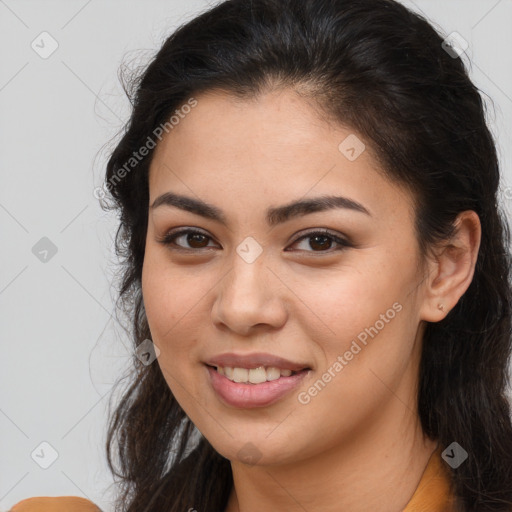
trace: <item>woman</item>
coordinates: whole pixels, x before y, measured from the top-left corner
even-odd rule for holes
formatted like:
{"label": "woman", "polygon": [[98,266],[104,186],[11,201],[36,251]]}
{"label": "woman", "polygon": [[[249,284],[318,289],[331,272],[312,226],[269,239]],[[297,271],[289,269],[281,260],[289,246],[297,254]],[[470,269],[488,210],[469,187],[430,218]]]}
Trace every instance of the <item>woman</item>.
{"label": "woman", "polygon": [[105,184],[121,217],[116,246],[125,263],[120,299],[132,319],[136,367],[132,382],[111,418],[107,448],[109,463],[123,485],[116,511],[300,511],[512,511],[512,428],[506,390],[511,344],[511,295],[508,227],[497,205],[499,174],[495,145],[487,127],[481,98],[456,51],[422,18],[392,0],[235,0],[221,3],[180,28],[164,44],[135,85],[132,116],[108,163]]}

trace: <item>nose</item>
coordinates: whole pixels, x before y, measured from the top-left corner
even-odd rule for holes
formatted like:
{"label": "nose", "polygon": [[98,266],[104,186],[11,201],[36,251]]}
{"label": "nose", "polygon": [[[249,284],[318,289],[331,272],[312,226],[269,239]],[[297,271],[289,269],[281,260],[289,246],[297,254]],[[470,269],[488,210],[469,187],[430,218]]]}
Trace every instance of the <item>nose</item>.
{"label": "nose", "polygon": [[218,292],[212,307],[212,322],[218,327],[227,329],[242,336],[248,336],[254,331],[267,329],[271,330],[278,329],[284,325],[287,319],[286,301],[283,295],[287,290],[272,270],[268,267],[264,257],[260,256],[256,261],[249,263],[236,255],[231,269],[221,281],[217,288]]}

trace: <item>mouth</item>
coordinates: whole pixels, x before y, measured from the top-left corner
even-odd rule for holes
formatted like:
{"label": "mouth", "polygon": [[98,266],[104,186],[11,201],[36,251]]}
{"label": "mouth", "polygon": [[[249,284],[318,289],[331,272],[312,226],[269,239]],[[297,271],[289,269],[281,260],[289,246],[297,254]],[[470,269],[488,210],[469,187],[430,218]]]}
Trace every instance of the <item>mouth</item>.
{"label": "mouth", "polygon": [[272,366],[261,366],[254,368],[249,368],[225,366],[219,366],[207,365],[221,375],[232,382],[239,383],[257,385],[266,382],[274,381],[282,377],[288,377],[299,374],[304,371],[310,370],[310,368],[304,368],[297,371],[284,368],[280,368]]}
{"label": "mouth", "polygon": [[283,399],[299,386],[312,370],[308,367],[294,370],[272,366],[259,366],[255,368],[204,365],[209,374],[209,382],[218,399],[225,405],[241,409],[249,409],[269,406]]}

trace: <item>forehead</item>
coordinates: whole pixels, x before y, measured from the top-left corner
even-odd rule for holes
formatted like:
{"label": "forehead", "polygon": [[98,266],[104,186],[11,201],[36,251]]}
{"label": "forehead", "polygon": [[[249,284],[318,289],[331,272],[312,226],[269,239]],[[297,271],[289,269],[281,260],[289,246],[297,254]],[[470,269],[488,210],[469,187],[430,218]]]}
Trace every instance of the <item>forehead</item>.
{"label": "forehead", "polygon": [[[242,99],[221,91],[208,92],[194,97],[198,104],[179,120],[157,145],[150,169],[150,204],[162,193],[169,191],[196,196],[213,203],[215,198],[232,206],[240,206],[249,211],[251,207],[263,209],[263,205],[280,204],[310,195],[333,194],[346,196],[366,205],[378,215],[401,208],[403,213],[409,213],[413,206],[409,194],[385,177],[372,154],[371,147],[349,127],[335,126],[323,119],[318,109],[291,89],[281,89],[249,99]],[[354,152],[346,154],[347,141],[359,155],[352,159]]]}

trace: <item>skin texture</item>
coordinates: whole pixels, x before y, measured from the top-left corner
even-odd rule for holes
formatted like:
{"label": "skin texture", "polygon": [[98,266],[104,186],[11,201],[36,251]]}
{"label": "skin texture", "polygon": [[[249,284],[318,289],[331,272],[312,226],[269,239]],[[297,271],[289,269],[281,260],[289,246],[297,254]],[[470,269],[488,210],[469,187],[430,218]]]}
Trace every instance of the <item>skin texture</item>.
{"label": "skin texture", "polygon": [[[157,361],[170,388],[189,417],[218,452],[231,461],[235,484],[226,510],[249,512],[264,510],[399,511],[409,502],[437,442],[424,436],[417,414],[416,400],[421,341],[426,321],[441,321],[471,283],[480,239],[480,223],[474,211],[459,215],[457,233],[447,248],[440,248],[422,265],[414,228],[414,205],[411,195],[382,175],[366,141],[366,149],[352,162],[337,147],[353,130],[324,122],[313,106],[289,87],[264,92],[255,99],[242,100],[217,90],[196,96],[198,104],[157,146],[150,169],[150,206],[159,195],[170,191],[205,201],[224,211],[227,226],[172,206],[150,207],[142,281],[144,303],[153,341],[161,351]],[[312,370],[298,388],[270,406],[244,410],[223,404],[213,389],[204,361],[225,351],[243,354],[266,352],[308,365]],[[372,216],[345,208],[312,213],[270,228],[265,219],[265,209],[326,194],[342,195],[363,204]],[[306,405],[299,402],[298,393],[309,389],[365,329],[374,325],[397,302],[402,308]],[[191,245],[185,234],[174,241],[189,252],[158,242],[169,230],[180,227],[197,228],[209,237]],[[237,246],[250,235],[264,250],[252,264],[245,261],[236,251]],[[336,242],[299,237],[324,227],[353,244],[338,251]],[[243,463],[243,451],[256,450],[255,464]]]}

